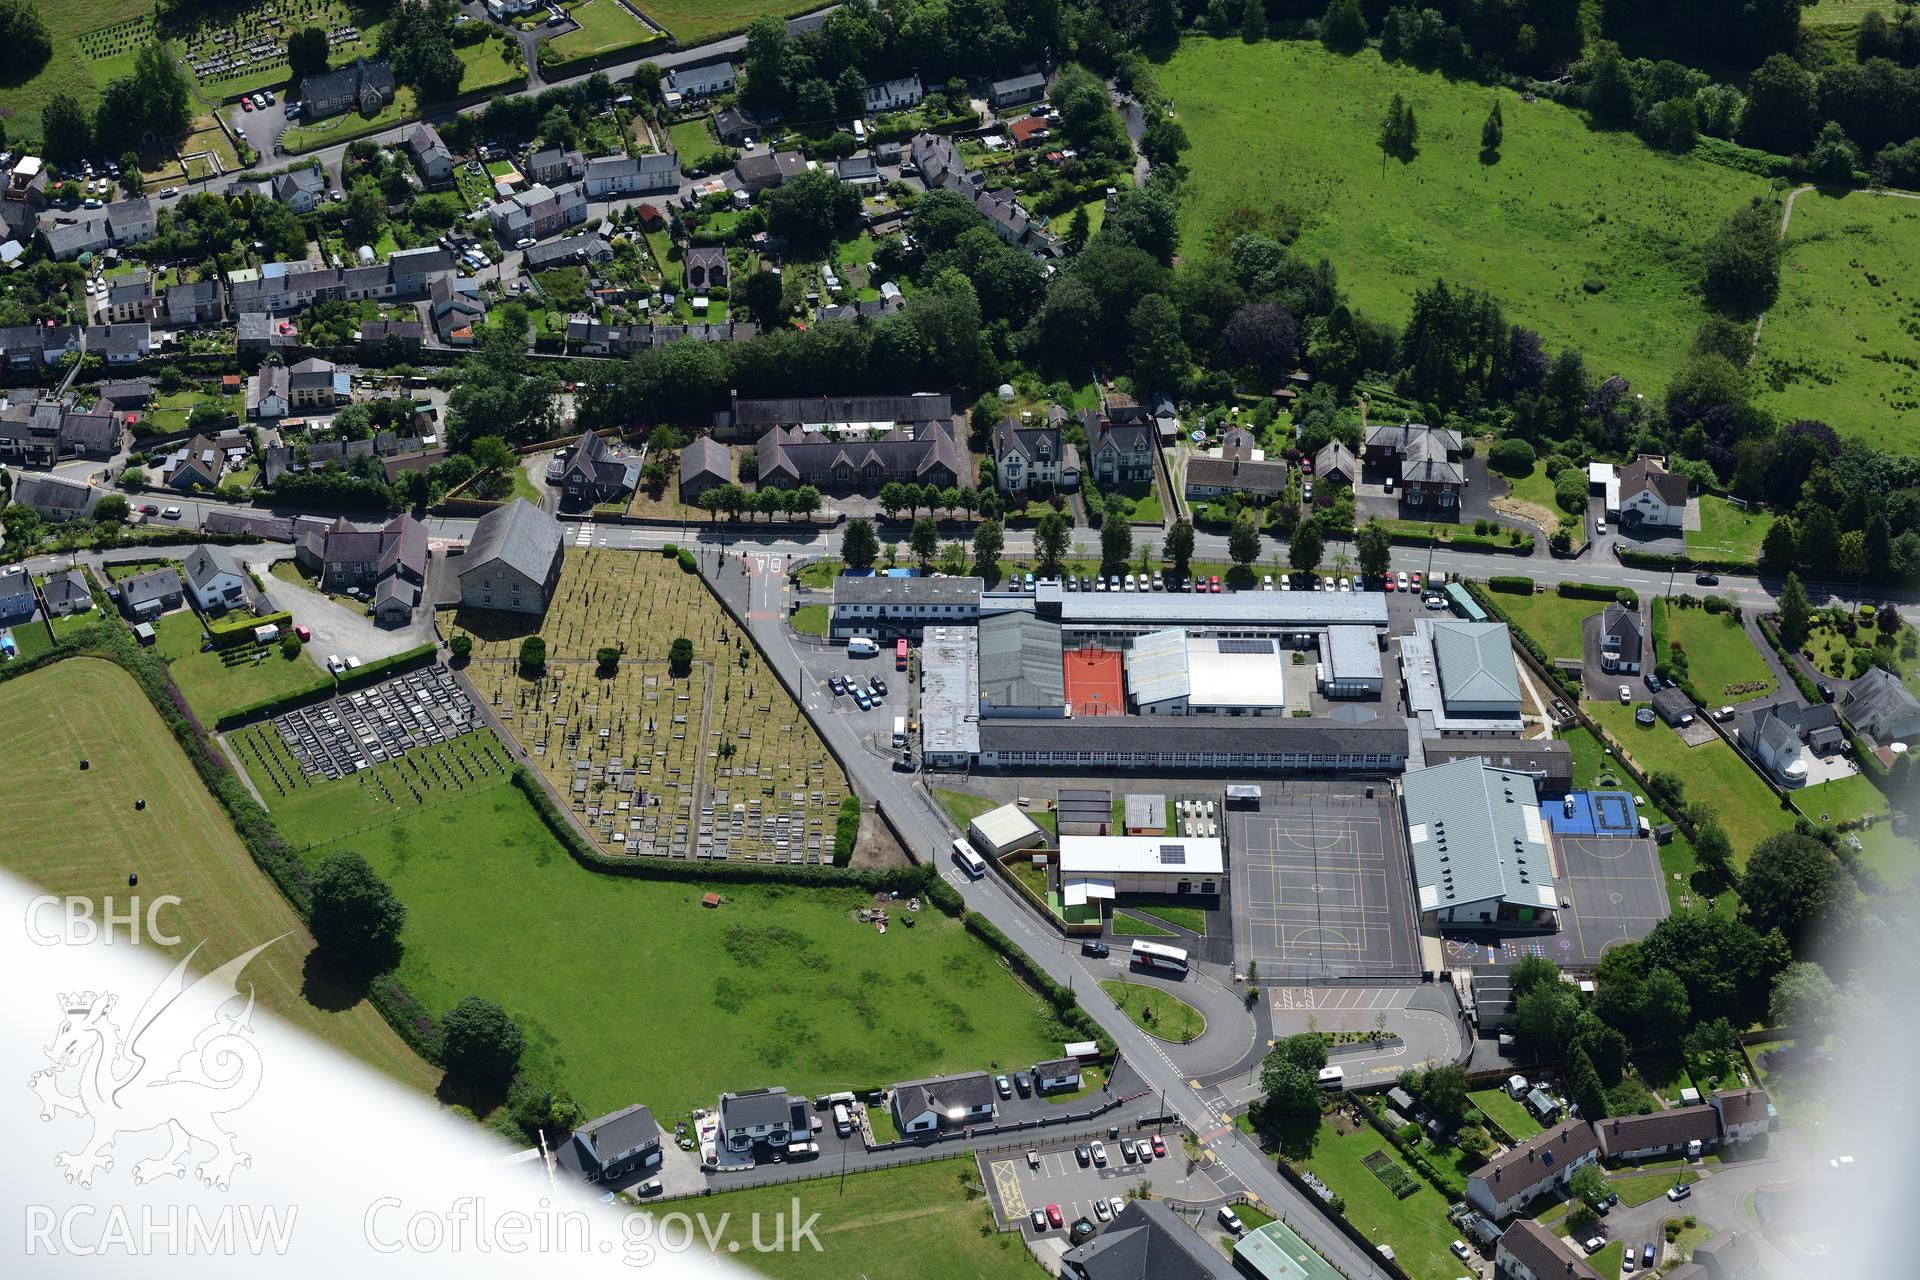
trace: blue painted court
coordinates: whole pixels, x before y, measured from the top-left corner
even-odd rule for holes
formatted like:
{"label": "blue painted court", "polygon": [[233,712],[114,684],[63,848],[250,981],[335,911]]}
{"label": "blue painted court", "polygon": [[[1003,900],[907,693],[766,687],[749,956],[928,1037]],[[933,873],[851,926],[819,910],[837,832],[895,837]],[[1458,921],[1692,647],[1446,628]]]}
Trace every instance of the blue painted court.
{"label": "blue painted court", "polygon": [[1639,832],[1637,812],[1631,794],[1619,791],[1582,791],[1570,793],[1563,801],[1545,801],[1540,806],[1543,817],[1556,835],[1580,837],[1635,837]]}

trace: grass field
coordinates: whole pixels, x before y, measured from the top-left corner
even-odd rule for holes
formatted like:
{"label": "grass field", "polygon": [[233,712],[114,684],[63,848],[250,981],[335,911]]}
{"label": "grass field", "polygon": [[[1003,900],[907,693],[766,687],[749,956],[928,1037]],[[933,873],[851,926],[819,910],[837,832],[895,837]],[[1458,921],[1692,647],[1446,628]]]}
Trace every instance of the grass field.
{"label": "grass field", "polygon": [[[17,817],[42,812],[58,796],[59,821],[16,822],[0,847],[0,863],[56,893],[94,897],[127,894],[126,875],[138,871],[142,896],[177,895],[181,902],[162,918],[188,949],[200,942],[209,968],[282,933],[291,935],[258,956],[248,969],[264,1007],[418,1090],[431,1091],[440,1073],[413,1054],[364,1000],[338,1011],[312,1003],[302,993],[315,975],[322,1006],[339,994],[322,970],[306,971],[312,938],[270,881],[259,872],[187,759],[129,675],[106,661],[75,657],[0,686],[0,750],[9,765],[0,775],[0,811]],[[146,809],[137,812],[133,799],[146,799]]]}
{"label": "grass field", "polygon": [[[1039,1000],[1020,989],[956,920],[924,910],[914,928],[893,927],[883,936],[854,916],[869,897],[861,891],[606,877],[583,869],[564,852],[517,788],[500,773],[477,781],[449,802],[407,811],[394,821],[306,853],[315,863],[334,847],[362,852],[409,907],[400,975],[430,1008],[442,1012],[471,992],[497,1000],[521,1021],[535,1053],[549,1061],[593,1114],[645,1100],[664,1118],[710,1102],[720,1090],[778,1083],[808,1094],[1045,1057],[1053,1042]],[[308,831],[327,831],[329,794],[361,804],[353,779],[326,784],[281,822],[291,842],[306,844]],[[699,897],[713,887],[727,900],[719,910],[701,908]]]}
{"label": "grass field", "polygon": [[973,819],[999,806],[995,800],[945,788],[933,788],[934,796],[957,827],[964,831]]}
{"label": "grass field", "polygon": [[290,660],[276,646],[241,645],[241,651],[261,653],[257,659],[242,658],[229,665],[225,658],[236,650],[200,652],[203,629],[200,619],[188,609],[162,617],[155,625],[158,652],[167,659],[176,684],[203,725],[211,727],[223,714],[266,698],[311,692],[331,686],[332,678],[306,649]]}
{"label": "grass field", "polygon": [[[972,1160],[960,1157],[917,1165],[714,1195],[691,1206],[669,1205],[662,1212],[699,1212],[718,1231],[722,1215],[731,1215],[719,1239],[717,1253],[777,1280],[838,1280],[859,1275],[871,1280],[1038,1280],[1044,1273],[1016,1234],[991,1231],[991,1214]],[[775,1214],[787,1214],[790,1233],[796,1199],[800,1221],[819,1213],[813,1232],[821,1247],[754,1253],[751,1225],[758,1214],[762,1243],[772,1240]]]}
{"label": "grass field", "polygon": [[1525,631],[1544,647],[1550,658],[1581,658],[1583,650],[1582,625],[1584,619],[1605,610],[1605,602],[1595,600],[1561,596],[1554,591],[1527,595],[1504,592],[1492,592],[1493,599]]}
{"label": "grass field", "polygon": [[1117,936],[1160,937],[1177,936],[1173,930],[1144,919],[1116,911],[1111,922],[1111,932]]}
{"label": "grass field", "polygon": [[756,17],[768,13],[788,17],[824,7],[822,0],[637,0],[637,7],[674,35],[682,48],[720,36],[743,31]]}
{"label": "grass field", "polygon": [[[1510,319],[1539,329],[1551,346],[1578,346],[1595,373],[1622,373],[1652,396],[1683,358],[1705,313],[1697,297],[1700,240],[1730,212],[1766,186],[1759,178],[1650,149],[1630,134],[1596,132],[1572,109],[1383,62],[1373,50],[1341,58],[1312,43],[1187,39],[1158,75],[1194,146],[1184,159],[1195,178],[1183,217],[1184,247],[1190,255],[1216,239],[1223,220],[1244,205],[1271,223],[1298,220],[1303,229],[1295,250],[1308,260],[1330,258],[1355,308],[1397,325],[1407,319],[1413,293],[1438,277],[1490,290]],[[1408,166],[1391,159],[1383,169],[1375,139],[1384,104],[1398,91],[1414,107],[1421,127],[1420,155]],[[1478,158],[1481,127],[1495,98],[1502,107],[1506,138],[1500,163],[1486,167]],[[1274,129],[1275,119],[1313,119],[1313,129]]]}
{"label": "grass field", "polygon": [[1884,448],[1908,453],[1920,442],[1920,334],[1916,334],[1910,282],[1920,275],[1920,201],[1856,193],[1837,197],[1810,190],[1797,198],[1789,226],[1780,294],[1767,316],[1753,365],[1756,402],[1784,420],[1818,418],[1831,424],[1843,437],[1861,439]]}
{"label": "grass field", "polygon": [[1703,493],[1697,500],[1701,529],[1686,531],[1685,541],[1688,552],[1696,556],[1758,561],[1761,545],[1774,518],[1766,511],[1743,511],[1724,498]]}
{"label": "grass field", "polygon": [[1515,1141],[1522,1141],[1542,1131],[1542,1127],[1524,1105],[1510,1097],[1502,1088],[1496,1088],[1472,1091],[1470,1095],[1474,1106],[1495,1122]]}
{"label": "grass field", "polygon": [[1329,1122],[1316,1126],[1310,1149],[1304,1150],[1298,1137],[1284,1144],[1285,1155],[1299,1167],[1307,1168],[1346,1202],[1345,1217],[1373,1243],[1392,1245],[1399,1265],[1415,1280],[1452,1280],[1462,1269],[1447,1248],[1456,1234],[1446,1218],[1447,1200],[1430,1184],[1408,1171],[1419,1189],[1406,1199],[1400,1199],[1362,1162],[1370,1153],[1381,1152],[1405,1169],[1398,1153],[1378,1131],[1364,1125],[1343,1135]]}
{"label": "grass field", "polygon": [[579,26],[546,42],[542,49],[551,50],[554,57],[548,58],[543,54],[543,64],[593,56],[654,39],[653,33],[616,0],[585,0],[567,11]]}
{"label": "grass field", "polygon": [[[52,56],[33,76],[22,79],[9,74],[0,78],[0,119],[4,120],[8,139],[17,145],[42,141],[40,110],[57,91],[72,93],[90,110],[104,81],[97,78],[86,49],[101,47],[79,37],[124,22],[138,22],[151,14],[153,7],[142,0],[77,0],[68,4],[39,7],[51,38]],[[100,59],[110,70],[120,60]],[[126,70],[131,70],[131,58],[126,58]]]}
{"label": "grass field", "polygon": [[1206,1021],[1199,1011],[1159,987],[1113,979],[1100,980],[1102,989],[1138,1028],[1155,1037],[1177,1043],[1188,1043],[1205,1032]]}
{"label": "grass field", "polygon": [[1710,614],[1701,608],[1674,608],[1664,598],[1654,605],[1664,610],[1663,630],[1668,646],[1680,645],[1686,655],[1689,679],[1704,698],[1734,703],[1761,697],[1776,688],[1771,671],[1741,624],[1731,613]]}
{"label": "grass field", "polygon": [[1735,868],[1742,868],[1754,845],[1763,837],[1791,828],[1793,817],[1733,747],[1719,740],[1689,749],[1672,730],[1660,722],[1648,728],[1634,724],[1633,707],[1612,701],[1588,701],[1585,708],[1625,747],[1642,770],[1671,772],[1684,780],[1687,803],[1710,803],[1733,846]]}

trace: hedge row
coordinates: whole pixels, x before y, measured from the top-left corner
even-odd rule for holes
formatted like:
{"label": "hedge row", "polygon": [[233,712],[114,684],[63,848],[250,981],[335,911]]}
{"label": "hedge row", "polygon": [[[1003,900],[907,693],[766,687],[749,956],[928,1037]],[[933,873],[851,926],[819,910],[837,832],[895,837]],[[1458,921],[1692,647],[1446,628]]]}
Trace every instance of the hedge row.
{"label": "hedge row", "polygon": [[265,718],[307,703],[320,695],[333,693],[335,687],[330,676],[321,675],[308,687],[290,692],[284,692],[233,708],[221,714],[214,723],[216,730],[223,732],[259,718]]}
{"label": "hedge row", "polygon": [[510,778],[527,798],[548,828],[578,863],[589,870],[644,879],[738,883],[755,882],[826,888],[859,888],[873,892],[894,891],[909,895],[928,895],[938,876],[934,868],[918,864],[892,869],[858,869],[742,861],[692,861],[641,855],[608,855],[583,838],[554,803],[544,786],[523,766],[515,766]]}
{"label": "hedge row", "polygon": [[835,834],[833,860],[836,867],[845,868],[850,861],[858,835],[861,816],[861,805],[856,796],[848,795],[839,802]]}
{"label": "hedge row", "polygon": [[988,946],[1002,955],[1016,975],[1040,994],[1053,1009],[1058,1021],[1064,1029],[1073,1033],[1072,1038],[1095,1041],[1103,1061],[1113,1061],[1116,1045],[1099,1024],[1080,1006],[1074,992],[1056,982],[1036,965],[1028,955],[980,913],[968,910],[963,917],[965,927]]}
{"label": "hedge row", "polygon": [[[1532,534],[1523,534],[1517,543],[1511,541],[1511,532],[1504,532],[1499,535],[1483,535],[1455,526],[1435,526],[1444,530],[1444,537],[1422,530],[1396,528],[1389,526],[1389,540],[1395,544],[1422,547],[1430,546],[1524,556],[1531,556],[1536,542]],[[1391,525],[1402,525],[1412,522],[1394,521]]]}
{"label": "hedge row", "polygon": [[1464,1195],[1465,1185],[1450,1183],[1426,1155],[1408,1144],[1375,1110],[1367,1099],[1360,1102],[1360,1108],[1372,1127],[1392,1145],[1401,1158],[1451,1202]]}
{"label": "hedge row", "polygon": [[1637,608],[1637,593],[1630,588],[1608,586],[1601,584],[1563,581],[1555,588],[1561,597],[1571,598],[1616,601],[1630,608]]}
{"label": "hedge row", "polygon": [[339,674],[336,681],[341,690],[361,685],[401,670],[424,664],[437,656],[437,646],[432,643],[425,643],[390,656],[372,661]]}
{"label": "hedge row", "polygon": [[1801,671],[1794,657],[1779,638],[1773,616],[1756,616],[1756,622],[1800,692],[1810,705],[1819,705],[1823,700],[1816,682]]}
{"label": "hedge row", "polygon": [[1488,579],[1488,587],[1495,591],[1529,595],[1533,592],[1535,584],[1531,577],[1516,575],[1496,575]]}
{"label": "hedge row", "polygon": [[1719,557],[1698,557],[1652,553],[1620,547],[1615,544],[1615,554],[1620,563],[1629,567],[1663,570],[1712,570],[1749,576],[1758,576],[1762,569],[1757,561]]}
{"label": "hedge row", "polygon": [[232,647],[251,641],[256,630],[261,626],[272,625],[284,628],[292,626],[291,612],[281,611],[257,617],[236,610],[225,617],[204,622],[216,648]]}

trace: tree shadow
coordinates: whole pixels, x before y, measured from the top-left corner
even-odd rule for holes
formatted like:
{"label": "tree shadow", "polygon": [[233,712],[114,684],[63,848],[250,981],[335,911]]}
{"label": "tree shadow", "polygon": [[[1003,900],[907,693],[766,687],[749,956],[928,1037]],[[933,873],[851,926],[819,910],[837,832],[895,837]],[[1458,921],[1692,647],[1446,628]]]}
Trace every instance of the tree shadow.
{"label": "tree shadow", "polygon": [[1501,154],[1497,148],[1483,148],[1479,151],[1479,162],[1486,167],[1490,167],[1500,164]]}
{"label": "tree shadow", "polygon": [[480,1083],[457,1077],[449,1072],[444,1074],[435,1091],[435,1098],[445,1106],[463,1106],[477,1117],[484,1117],[506,1102],[508,1083]]}
{"label": "tree shadow", "polygon": [[351,1009],[367,998],[372,976],[352,969],[325,954],[318,945],[307,953],[303,965],[302,997],[313,1007],[329,1012],[343,1012]]}

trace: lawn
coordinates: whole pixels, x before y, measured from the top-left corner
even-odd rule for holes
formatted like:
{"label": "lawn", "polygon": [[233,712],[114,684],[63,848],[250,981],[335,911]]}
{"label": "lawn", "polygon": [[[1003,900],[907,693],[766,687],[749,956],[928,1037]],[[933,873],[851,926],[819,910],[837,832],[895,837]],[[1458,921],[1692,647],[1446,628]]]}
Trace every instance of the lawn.
{"label": "lawn", "polygon": [[1720,739],[1691,749],[1662,722],[1646,728],[1633,723],[1633,707],[1612,701],[1589,701],[1584,706],[1624,746],[1644,772],[1670,771],[1684,781],[1687,802],[1710,804],[1733,846],[1735,869],[1742,868],[1754,845],[1766,836],[1792,828],[1793,816],[1732,746]]}
{"label": "lawn", "polygon": [[1199,935],[1205,935],[1207,912],[1200,908],[1153,904],[1132,909],[1150,918],[1160,920]]}
{"label": "lawn", "polygon": [[1913,332],[1912,301],[1903,286],[1920,274],[1920,206],[1912,200],[1859,193],[1836,196],[1813,191],[1798,196],[1789,226],[1779,296],[1767,315],[1752,368],[1756,403],[1784,421],[1813,417],[1831,423],[1841,435],[1897,452],[1912,452],[1920,440],[1920,338]]}
{"label": "lawn", "polygon": [[1604,601],[1562,596],[1550,590],[1528,594],[1493,591],[1491,596],[1518,626],[1544,647],[1549,657],[1580,659],[1583,653],[1582,624],[1585,618],[1604,611]]}
{"label": "lawn", "polygon": [[1157,1038],[1177,1043],[1188,1043],[1205,1032],[1206,1021],[1199,1011],[1159,987],[1113,979],[1102,979],[1099,986],[1129,1018],[1140,1029]]}
{"label": "lawn", "polygon": [[637,7],[675,36],[681,48],[744,31],[756,17],[766,13],[789,17],[823,7],[819,0],[638,0]]}
{"label": "lawn", "polygon": [[1697,557],[1758,561],[1762,542],[1773,521],[1772,514],[1759,510],[1742,510],[1727,499],[1715,495],[1703,494],[1696,500],[1702,528],[1685,532],[1685,542],[1688,552]]}
{"label": "lawn", "polygon": [[191,610],[181,610],[160,619],[155,625],[158,652],[169,661],[172,676],[198,720],[209,728],[225,713],[264,699],[311,692],[330,687],[332,678],[305,648],[291,660],[283,656],[277,644],[258,647],[250,643],[230,649],[201,652],[202,622]]}
{"label": "lawn", "polygon": [[1684,1171],[1676,1175],[1672,1173],[1663,1173],[1637,1177],[1624,1177],[1612,1179],[1609,1184],[1612,1190],[1619,1195],[1623,1204],[1627,1206],[1636,1206],[1663,1196],[1676,1182],[1691,1183],[1698,1180],[1698,1175],[1690,1171]]}
{"label": "lawn", "polygon": [[721,147],[710,126],[709,117],[704,117],[674,123],[669,128],[668,133],[676,154],[683,163],[690,163],[711,154]]}
{"label": "lawn", "polygon": [[30,619],[8,625],[4,630],[10,632],[13,640],[15,655],[10,661],[30,659],[52,648],[53,640],[46,622],[37,615]]}
{"label": "lawn", "polygon": [[[1297,1136],[1285,1143],[1286,1156],[1298,1167],[1307,1168],[1345,1202],[1345,1218],[1372,1242],[1393,1246],[1399,1266],[1415,1280],[1453,1280],[1462,1269],[1447,1247],[1456,1235],[1446,1216],[1448,1202],[1433,1186],[1406,1169],[1398,1153],[1376,1130],[1364,1125],[1341,1135],[1330,1122],[1315,1128],[1310,1152],[1303,1152]],[[1361,1161],[1374,1152],[1382,1152],[1414,1180],[1418,1190],[1401,1200]]]}
{"label": "lawn", "polygon": [[964,832],[973,819],[1000,806],[998,801],[949,789],[933,788],[934,795],[957,828]]}
{"label": "lawn", "polygon": [[[1557,528],[1566,514],[1557,502],[1553,480],[1546,474],[1546,461],[1538,460],[1529,474],[1522,477],[1503,476],[1510,486],[1508,500],[1531,509],[1537,520],[1549,532]],[[1577,551],[1587,540],[1587,521],[1577,520],[1571,527],[1574,540],[1573,549]]]}
{"label": "lawn", "polygon": [[[436,807],[413,809],[389,824],[305,854],[315,863],[333,846],[361,851],[408,906],[401,975],[431,1010],[444,1011],[470,992],[494,998],[520,1020],[536,1055],[550,1061],[590,1114],[644,1100],[662,1115],[680,1115],[726,1090],[778,1083],[807,1094],[1045,1057],[1056,1044],[1041,1007],[955,919],[922,911],[917,926],[878,933],[853,915],[870,897],[862,891],[605,876],[581,868],[560,847],[517,787],[495,774]],[[291,841],[304,844],[309,820],[294,813],[283,825]],[[725,906],[705,910],[699,900],[709,888],[722,892]],[[316,789],[350,794],[358,783],[343,779]]]}
{"label": "lawn", "polygon": [[355,110],[309,124],[293,125],[282,136],[282,144],[287,152],[294,155],[372,135],[416,118],[420,112],[412,86],[402,85],[397,88],[394,101],[370,119]]}
{"label": "lawn", "polygon": [[1697,691],[1711,702],[1723,701],[1731,703],[1758,698],[1773,691],[1776,685],[1769,668],[1742,625],[1730,612],[1712,614],[1701,608],[1680,608],[1661,598],[1654,606],[1664,611],[1663,628],[1667,645],[1677,645],[1685,651],[1689,679]]}
{"label": "lawn", "polygon": [[1827,1065],[1801,1057],[1796,1039],[1786,1039],[1751,1042],[1743,1047],[1758,1079],[1779,1112],[1783,1123],[1819,1123],[1824,1114]]}
{"label": "lawn", "polygon": [[336,1009],[341,993],[320,969],[315,1004],[305,996],[311,938],[272,883],[256,869],[222,812],[130,676],[106,661],[75,657],[0,686],[0,750],[10,765],[0,776],[0,812],[21,815],[41,812],[58,796],[59,822],[16,822],[0,848],[0,863],[53,892],[95,898],[125,895],[127,874],[139,872],[141,896],[175,895],[180,901],[163,919],[187,950],[201,943],[208,968],[280,934],[292,934],[257,957],[247,971],[263,1006],[416,1089],[431,1091],[440,1073],[412,1053],[364,1000]]}
{"label": "lawn", "polygon": [[[566,11],[579,26],[545,42],[542,48],[542,62],[547,68],[569,60],[586,58],[635,45],[650,43],[658,37],[616,0],[586,0]],[[551,50],[555,57],[547,58],[545,50]]]}
{"label": "lawn", "polygon": [[801,605],[791,616],[791,624],[798,633],[823,637],[827,633],[830,619],[828,606],[819,604]]}
{"label": "lawn", "polygon": [[[717,1233],[716,1254],[778,1280],[840,1280],[855,1276],[878,1280],[1036,1280],[1044,1274],[1017,1235],[991,1229],[991,1213],[972,1159],[957,1157],[928,1163],[713,1195],[691,1206],[669,1205],[662,1212],[698,1212]],[[763,1243],[775,1237],[775,1215],[786,1214],[789,1233],[796,1210],[802,1223],[817,1212],[819,1219],[812,1229],[820,1250],[807,1245],[763,1253],[754,1251],[753,1224],[758,1221]]]}
{"label": "lawn", "polygon": [[[1194,175],[1181,224],[1189,256],[1216,242],[1229,219],[1244,206],[1275,229],[1302,227],[1294,251],[1305,261],[1330,258],[1355,309],[1398,326],[1406,321],[1414,291],[1443,276],[1451,285],[1485,288],[1504,306],[1508,320],[1539,329],[1552,347],[1576,346],[1596,373],[1623,373],[1650,396],[1681,363],[1706,312],[1698,299],[1701,241],[1724,217],[1767,186],[1761,178],[1651,149],[1630,134],[1596,131],[1572,108],[1383,61],[1373,50],[1342,58],[1311,42],[1186,39],[1158,75],[1194,146],[1183,160]],[[1409,165],[1383,160],[1375,140],[1384,105],[1395,92],[1404,95],[1422,126],[1419,155]],[[1478,158],[1481,127],[1494,100],[1502,107],[1506,136],[1499,164],[1484,166]],[[1273,120],[1313,119],[1313,129],[1275,129]]]}
{"label": "lawn", "polygon": [[52,56],[33,76],[17,83],[10,78],[4,83],[6,135],[15,146],[42,141],[40,110],[56,92],[71,92],[90,113],[105,80],[97,77],[94,59],[110,69],[123,62],[130,71],[132,58],[108,54],[108,42],[116,35],[103,29],[125,22],[145,27],[153,6],[140,0],[79,0],[74,4],[38,6],[51,40]]}
{"label": "lawn", "polygon": [[1851,776],[1802,788],[1794,793],[1794,800],[1801,811],[1816,822],[1852,820],[1870,814],[1884,819],[1889,811],[1886,796],[1864,775],[1857,773]]}
{"label": "lawn", "polygon": [[1115,936],[1166,937],[1177,936],[1172,929],[1165,928],[1148,920],[1122,913],[1116,911],[1111,922],[1111,931]]}
{"label": "lawn", "polygon": [[1470,1096],[1474,1105],[1503,1129],[1509,1137],[1517,1141],[1522,1141],[1542,1131],[1542,1127],[1525,1106],[1513,1099],[1502,1089],[1498,1087],[1471,1092]]}
{"label": "lawn", "polygon": [[1893,886],[1900,886],[1912,881],[1920,870],[1920,851],[1913,840],[1896,834],[1890,825],[1882,823],[1869,830],[1849,834],[1860,841],[1860,855],[1864,866]]}

